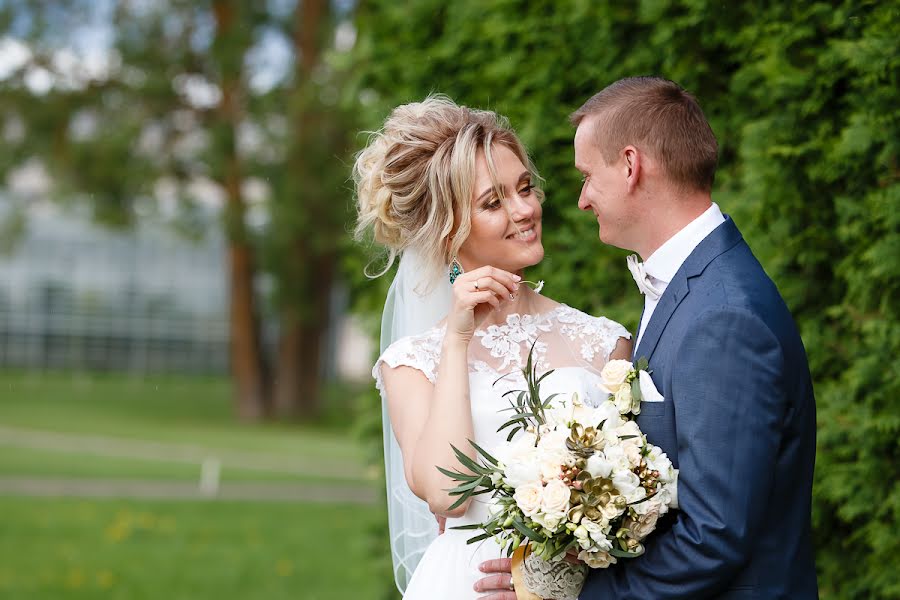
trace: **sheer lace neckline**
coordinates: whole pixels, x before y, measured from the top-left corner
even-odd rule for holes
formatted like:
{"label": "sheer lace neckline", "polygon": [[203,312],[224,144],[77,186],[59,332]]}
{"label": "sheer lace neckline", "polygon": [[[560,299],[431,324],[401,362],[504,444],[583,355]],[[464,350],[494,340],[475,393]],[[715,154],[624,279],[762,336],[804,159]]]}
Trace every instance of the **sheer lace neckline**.
{"label": "sheer lace neckline", "polygon": [[480,332],[485,332],[490,330],[505,329],[512,327],[524,320],[532,320],[537,321],[546,319],[549,320],[558,312],[564,309],[574,310],[561,302],[552,307],[536,313],[521,313],[517,312],[508,314],[504,323],[493,323],[485,327],[480,327],[475,330],[475,336]]}
{"label": "sheer lace neckline", "polygon": [[[526,366],[529,351],[534,348],[534,366],[540,371],[570,367],[577,367],[599,374],[620,338],[630,338],[628,331],[619,324],[604,317],[595,317],[560,303],[537,314],[512,313],[505,316],[505,321],[477,329],[468,348],[469,374],[483,373],[495,377],[512,374],[514,378],[521,376],[521,369]],[[393,367],[401,364],[417,368],[434,384],[440,358],[443,339],[446,334],[446,321],[421,334],[404,338],[391,345],[379,359]],[[378,362],[373,374],[379,382]]]}

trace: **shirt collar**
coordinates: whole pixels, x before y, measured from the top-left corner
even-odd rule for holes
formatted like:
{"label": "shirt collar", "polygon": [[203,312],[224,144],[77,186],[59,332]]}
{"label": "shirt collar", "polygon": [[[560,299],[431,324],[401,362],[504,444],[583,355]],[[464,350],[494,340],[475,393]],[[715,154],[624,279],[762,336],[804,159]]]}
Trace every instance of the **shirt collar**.
{"label": "shirt collar", "polygon": [[645,272],[652,277],[666,284],[670,282],[678,270],[701,241],[726,220],[716,202],[712,204],[707,210],[674,235],[655,251],[644,263]]}

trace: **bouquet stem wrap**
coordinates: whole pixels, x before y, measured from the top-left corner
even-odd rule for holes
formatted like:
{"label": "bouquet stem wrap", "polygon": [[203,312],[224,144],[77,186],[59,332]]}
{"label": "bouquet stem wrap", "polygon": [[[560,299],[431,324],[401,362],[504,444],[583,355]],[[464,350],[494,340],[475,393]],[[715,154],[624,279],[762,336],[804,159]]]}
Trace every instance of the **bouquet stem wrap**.
{"label": "bouquet stem wrap", "polygon": [[517,600],[576,600],[584,584],[588,569],[586,565],[577,565],[564,560],[546,561],[530,551],[530,546],[522,545],[513,552],[512,559],[512,573]]}

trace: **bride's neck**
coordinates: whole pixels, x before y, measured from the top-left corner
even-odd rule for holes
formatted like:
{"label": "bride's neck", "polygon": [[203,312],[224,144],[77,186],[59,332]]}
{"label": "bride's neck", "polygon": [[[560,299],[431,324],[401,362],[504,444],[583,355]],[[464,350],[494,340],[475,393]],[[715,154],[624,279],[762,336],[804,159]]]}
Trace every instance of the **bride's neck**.
{"label": "bride's neck", "polygon": [[523,283],[520,287],[514,299],[507,298],[498,308],[490,312],[489,314],[481,324],[479,328],[483,328],[493,325],[504,325],[508,316],[514,314],[535,314],[541,312],[540,306],[542,297],[531,289],[528,285]]}

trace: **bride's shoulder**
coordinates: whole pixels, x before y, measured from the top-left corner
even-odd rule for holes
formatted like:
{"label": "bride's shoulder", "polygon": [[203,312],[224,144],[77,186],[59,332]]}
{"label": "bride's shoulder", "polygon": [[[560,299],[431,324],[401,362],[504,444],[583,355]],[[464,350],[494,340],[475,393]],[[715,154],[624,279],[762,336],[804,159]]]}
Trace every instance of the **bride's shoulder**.
{"label": "bride's shoulder", "polygon": [[392,368],[403,366],[409,366],[423,372],[429,379],[433,380],[437,362],[439,358],[441,345],[445,330],[445,326],[439,324],[419,334],[399,338],[386,348],[374,365],[373,373],[377,380],[382,365]]}

